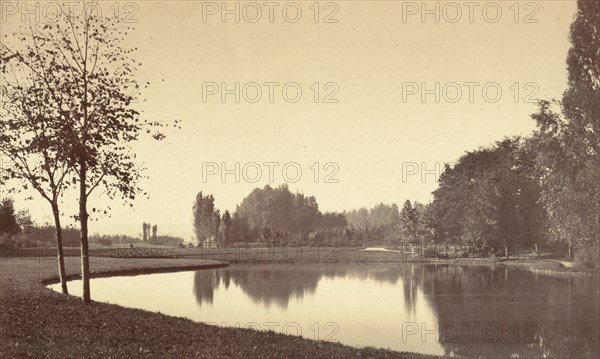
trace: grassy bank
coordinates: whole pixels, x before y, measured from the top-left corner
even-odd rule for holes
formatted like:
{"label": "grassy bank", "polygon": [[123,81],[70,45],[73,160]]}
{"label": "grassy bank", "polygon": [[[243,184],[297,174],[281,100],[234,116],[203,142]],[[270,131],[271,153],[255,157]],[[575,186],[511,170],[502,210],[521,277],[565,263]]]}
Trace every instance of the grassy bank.
{"label": "grassy bank", "polygon": [[[245,329],[223,328],[193,322],[185,319],[97,302],[85,305],[77,298],[60,294],[45,288],[43,284],[56,280],[56,262],[50,258],[1,258],[0,267],[0,358],[46,357],[51,358],[143,358],[373,358],[426,358],[430,357],[411,353],[403,353],[371,348],[358,349],[330,342],[320,342],[269,332],[261,332]],[[91,258],[91,268],[94,276],[120,275],[207,268],[219,265],[216,261],[192,259],[131,259]],[[79,260],[67,259],[66,265],[68,277],[75,278],[79,276]]]}
{"label": "grassy bank", "polygon": [[[600,274],[600,268],[594,269],[578,268],[571,265],[565,259],[548,252],[538,256],[526,252],[513,254],[507,259],[503,257],[481,257],[463,256],[459,253],[451,253],[450,257],[441,255],[436,258],[435,251],[428,251],[425,259],[418,253],[397,250],[381,251],[368,251],[363,248],[328,246],[300,246],[248,247],[243,246],[235,247],[206,249],[202,248],[181,248],[158,246],[138,246],[132,249],[128,245],[107,247],[101,246],[90,250],[91,257],[99,257],[123,260],[139,258],[150,259],[183,259],[197,261],[216,261],[232,263],[384,263],[421,263],[475,265],[506,265],[544,275],[561,276],[575,276],[586,277]],[[43,261],[53,260],[56,255],[56,248],[22,248],[24,249],[0,250],[0,261],[15,258]],[[70,247],[65,250],[66,261],[79,262],[79,248]]]}
{"label": "grassy bank", "polygon": [[529,270],[535,273],[554,276],[575,276],[586,277],[600,274],[600,269],[589,269],[565,266],[563,260],[547,253],[540,257],[529,254],[523,254],[513,255],[508,258],[500,257],[489,258],[483,257],[466,257],[448,258],[436,257],[430,253],[425,259],[418,254],[412,254],[405,251],[368,251],[361,248],[325,246],[317,247],[291,247],[206,249],[198,248],[183,248],[171,249],[170,253],[181,258],[192,258],[202,260],[214,260],[232,263],[367,263],[420,263],[443,264],[472,265],[505,265],[520,269]]}

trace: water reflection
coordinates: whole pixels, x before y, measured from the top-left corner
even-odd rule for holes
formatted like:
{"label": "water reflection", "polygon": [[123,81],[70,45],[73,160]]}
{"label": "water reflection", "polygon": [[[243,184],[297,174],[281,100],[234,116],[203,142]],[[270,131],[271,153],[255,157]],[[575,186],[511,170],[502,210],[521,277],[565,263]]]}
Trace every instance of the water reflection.
{"label": "water reflection", "polygon": [[[405,264],[376,264],[234,265],[224,269],[94,279],[92,284],[94,299],[225,326],[251,327],[265,330],[272,326],[275,331],[320,340],[334,340],[348,345],[381,347],[402,351],[475,357],[540,357],[599,358],[600,291],[597,279],[557,278],[536,275],[524,270],[495,267]],[[69,287],[77,296],[81,286],[77,281]],[[53,289],[60,291],[60,285],[53,285]]]}
{"label": "water reflection", "polygon": [[[194,292],[199,305],[212,305],[215,291],[227,290],[231,282],[256,304],[268,308],[274,304],[286,310],[290,300],[301,301],[306,296],[314,296],[320,281],[326,279],[335,280],[350,279],[360,285],[361,281],[370,280],[383,285],[402,288],[404,317],[400,329],[405,335],[419,337],[423,345],[437,341],[443,348],[443,353],[447,355],[493,357],[544,357],[599,358],[599,352],[599,296],[598,283],[591,279],[542,277],[526,271],[501,267],[485,267],[442,265],[407,265],[386,267],[354,266],[331,267],[291,266],[238,266],[212,271],[197,271],[194,276]],[[422,299],[435,314],[434,321],[425,321],[417,309],[424,308],[417,301]],[[378,314],[382,317],[395,311],[384,306]],[[399,333],[394,340],[401,342],[403,338]],[[437,336],[430,333],[437,326]],[[345,298],[337,298],[341,303]]]}
{"label": "water reflection", "polygon": [[[590,279],[541,277],[529,272],[504,268],[444,266],[423,266],[415,278],[423,277],[423,291],[436,312],[440,325],[446,324],[446,332],[441,328],[440,334],[446,353],[468,356],[508,356],[517,354],[522,357],[545,357],[600,358],[599,347],[600,304],[598,282]],[[476,323],[471,335],[468,325],[461,325],[460,338],[453,343],[451,339],[459,334],[448,329],[453,324]]]}
{"label": "water reflection", "polygon": [[331,279],[348,277],[363,280],[368,278],[384,283],[395,284],[401,279],[397,268],[371,268],[367,267],[361,268],[337,268],[329,266],[322,267],[316,270],[307,266],[284,266],[238,266],[226,268],[221,270],[205,271],[197,271],[194,276],[194,291],[198,304],[212,304],[214,300],[214,292],[222,287],[226,290],[231,282],[241,288],[245,294],[249,296],[255,304],[262,304],[268,307],[274,304],[286,309],[291,298],[300,300],[306,295],[313,295],[321,278]]}

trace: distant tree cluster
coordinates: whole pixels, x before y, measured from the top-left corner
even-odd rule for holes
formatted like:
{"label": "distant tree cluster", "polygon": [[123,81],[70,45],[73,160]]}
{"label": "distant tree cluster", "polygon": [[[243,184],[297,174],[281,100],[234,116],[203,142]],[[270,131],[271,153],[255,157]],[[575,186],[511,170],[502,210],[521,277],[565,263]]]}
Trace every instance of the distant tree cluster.
{"label": "distant tree cluster", "polygon": [[[204,196],[202,192],[197,194],[197,195],[193,204],[193,227],[199,246],[209,242],[216,243],[220,231],[221,219],[219,210],[214,207],[214,197],[211,195]],[[223,231],[227,231],[230,229],[224,230]]]}
{"label": "distant tree cluster", "polygon": [[343,234],[343,238],[342,243],[347,243],[353,245],[375,244],[392,243],[398,232],[398,228],[400,216],[397,204],[388,205],[381,203],[370,209],[362,208],[356,210],[344,211],[343,216],[347,219],[348,227]]}
{"label": "distant tree cluster", "polygon": [[321,213],[315,196],[307,196],[301,193],[293,193],[285,184],[275,188],[268,185],[263,188],[255,188],[238,206],[232,216],[227,210],[218,223],[219,210],[215,209],[213,195],[204,196],[201,191],[197,196],[193,208],[193,222],[198,244],[214,241],[214,245],[219,246],[242,242],[258,242],[279,244],[294,243],[312,244],[317,243],[334,243],[347,246],[356,245],[382,244],[399,245],[403,243],[423,242],[429,233],[425,225],[425,206],[417,202],[413,205],[408,199],[400,212],[396,204],[380,204],[369,210],[365,208],[339,213],[331,212]]}
{"label": "distant tree cluster", "polygon": [[321,215],[316,200],[313,196],[307,197],[300,193],[292,194],[286,184],[273,189],[268,185],[261,189],[257,188],[248,195],[237,208],[236,211],[240,216],[246,219],[250,227],[257,229],[269,229],[294,233],[317,228],[320,224]]}
{"label": "distant tree cluster", "polygon": [[158,227],[155,223],[155,225],[151,225],[151,223],[149,223],[143,222],[143,240],[142,238],[143,243],[156,243],[157,239],[157,235]]}
{"label": "distant tree cluster", "polygon": [[[179,246],[184,242],[183,238],[179,237],[172,236],[166,235],[158,235],[158,225],[149,223],[143,222],[143,227],[142,238],[141,242],[147,244],[159,245],[172,246]],[[135,243],[141,241],[137,238],[130,237],[134,241],[123,241],[118,238],[117,237],[118,243]]]}
{"label": "distant tree cluster", "polygon": [[[48,225],[38,226],[32,219],[30,214],[26,209],[17,211],[14,206],[14,201],[10,198],[4,198],[0,203],[0,247],[4,249],[27,247],[46,246],[54,242],[55,236],[55,227]],[[69,241],[78,242],[79,238],[79,230],[72,228],[64,228],[63,231],[64,240]]]}
{"label": "distant tree cluster", "polygon": [[159,245],[177,247],[183,245],[184,240],[180,237],[173,236],[167,235],[158,235],[155,240],[155,244]]}
{"label": "distant tree cluster", "polygon": [[180,246],[184,242],[183,238],[179,237],[172,236],[166,235],[159,235],[151,238],[151,242],[145,242],[137,237],[128,235],[103,235],[95,234],[90,236],[90,242],[94,243],[98,243],[107,246],[117,246],[127,244],[142,244],[147,243],[147,244],[167,246],[176,247]]}
{"label": "distant tree cluster", "polygon": [[214,240],[216,245],[226,245],[238,242],[287,242],[301,238],[307,239],[310,232],[344,228],[347,224],[346,218],[341,213],[320,213],[315,197],[305,195],[301,193],[291,193],[287,185],[282,185],[274,189],[268,185],[263,188],[255,188],[238,206],[232,216],[227,210],[223,215],[219,217],[219,210],[214,208],[214,199],[212,195],[204,196],[201,191],[197,196],[193,208],[193,220],[196,237],[199,243],[209,240]]}
{"label": "distant tree cluster", "polygon": [[347,220],[349,226],[356,229],[361,229],[383,227],[391,226],[397,224],[400,217],[400,213],[397,205],[395,204],[388,205],[381,203],[370,209],[364,208],[364,207],[358,210],[344,211],[343,214]]}
{"label": "distant tree cluster", "polygon": [[[11,198],[4,198],[0,203],[0,246],[5,249],[28,247],[48,246],[53,244],[55,240],[56,228],[50,224],[38,225],[32,219],[30,213],[26,210],[15,211],[14,202]],[[127,235],[106,235],[92,234],[89,238],[90,243],[95,243],[110,246],[122,244],[126,244],[147,243],[157,245],[171,246],[175,247],[180,246],[184,242],[183,238],[166,235],[158,235],[158,225],[152,225],[148,223],[143,223],[145,234],[142,240],[136,237]],[[61,231],[63,242],[68,245],[79,243],[81,233],[78,228],[68,227],[64,227]]]}
{"label": "distant tree cluster", "polygon": [[15,234],[21,231],[19,224],[17,223],[17,219],[14,206],[14,200],[7,198],[2,200],[0,204],[0,234]]}
{"label": "distant tree cluster", "polygon": [[416,201],[413,204],[410,200],[406,200],[401,210],[399,210],[398,205],[394,203],[389,205],[381,203],[370,209],[362,208],[358,210],[344,211],[343,214],[347,219],[348,227],[344,230],[342,240],[337,243],[352,245],[364,245],[383,244],[396,246],[409,244],[420,243],[427,237],[427,230],[425,227],[425,214],[426,206]]}

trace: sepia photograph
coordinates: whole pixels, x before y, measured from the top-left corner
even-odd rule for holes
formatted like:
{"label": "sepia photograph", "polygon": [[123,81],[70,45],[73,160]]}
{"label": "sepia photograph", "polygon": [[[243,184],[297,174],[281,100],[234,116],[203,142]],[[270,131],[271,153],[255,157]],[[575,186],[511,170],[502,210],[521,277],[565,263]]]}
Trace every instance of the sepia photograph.
{"label": "sepia photograph", "polygon": [[524,358],[599,359],[600,351],[600,0],[42,0],[0,0],[0,358],[138,358],[343,359]]}

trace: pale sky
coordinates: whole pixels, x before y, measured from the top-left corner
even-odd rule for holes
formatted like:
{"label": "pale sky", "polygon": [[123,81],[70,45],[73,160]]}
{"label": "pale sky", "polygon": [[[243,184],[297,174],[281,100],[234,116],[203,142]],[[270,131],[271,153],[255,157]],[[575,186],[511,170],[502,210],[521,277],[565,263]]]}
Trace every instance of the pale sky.
{"label": "pale sky", "polygon": [[[314,1],[280,2],[273,6],[273,22],[269,18],[269,8],[259,3],[240,2],[240,23],[231,14],[222,22],[219,2],[185,1],[141,1],[134,6],[121,1],[120,15],[129,10],[136,10],[130,18],[138,21],[125,46],[138,47],[136,58],[143,64],[138,73],[139,81],[152,83],[144,94],[146,101],[138,105],[148,120],[181,120],[182,130],[168,131],[165,142],[142,140],[134,147],[150,178],[141,183],[151,198],[135,200],[133,209],[113,202],[111,216],[92,223],[90,232],[140,234],[142,221],[159,224],[159,232],[191,237],[191,206],[197,191],[214,194],[217,208],[233,210],[252,189],[270,183],[268,162],[275,162],[272,187],[287,182],[281,168],[287,163],[290,190],[316,196],[321,211],[338,211],[412,199],[427,203],[437,185],[434,176],[403,175],[403,163],[424,163],[433,170],[436,163],[455,162],[465,151],[488,145],[506,136],[527,135],[535,128],[529,116],[536,109],[526,98],[559,98],[566,87],[566,63],[569,28],[576,12],[575,0],[526,2],[500,1],[484,7],[488,2],[475,2],[471,20],[468,7],[457,1],[458,9],[440,1],[439,24],[432,13],[422,23],[420,1],[343,1],[319,3],[318,24],[315,20]],[[50,220],[48,205],[40,200],[24,201],[18,196],[17,208],[28,208],[38,221]],[[21,10],[2,0],[2,33],[21,21]],[[232,171],[239,162],[240,183],[230,174],[222,181],[220,171],[203,179],[203,169],[214,170],[211,163],[224,164]],[[221,82],[230,90],[240,83],[240,103],[235,103],[233,93],[221,102]],[[422,83],[432,91],[439,82],[440,101],[436,104],[433,92],[421,101]],[[285,101],[281,89],[288,83],[287,96],[295,98],[295,84],[303,90],[298,102]],[[494,99],[497,87],[503,92],[496,102],[486,101],[481,89],[486,85],[488,99]],[[115,12],[114,1],[101,3],[105,13]],[[254,184],[255,168],[248,163],[259,164],[263,176]],[[92,200],[92,205],[107,203],[99,191]],[[325,183],[325,176],[335,170],[337,183]],[[334,90],[337,103],[324,103],[324,98]],[[258,83],[263,95],[255,104],[256,87],[248,83]],[[257,3],[263,14],[255,23],[248,22],[257,15],[255,7]],[[269,101],[269,85],[274,82],[274,102]],[[320,165],[320,177],[315,184],[315,161]],[[314,102],[315,83],[319,84],[318,104]],[[215,93],[203,101],[203,88]],[[303,170],[296,183],[295,163]],[[294,20],[297,6],[303,11],[294,24]],[[436,2],[428,1],[425,6],[435,10]],[[457,83],[463,97],[456,98],[456,88]],[[64,200],[75,204],[76,195]],[[338,22],[323,23],[326,16]],[[469,99],[469,88],[473,88],[473,101]],[[205,83],[217,83],[217,89]],[[229,2],[230,10],[237,2]]]}

